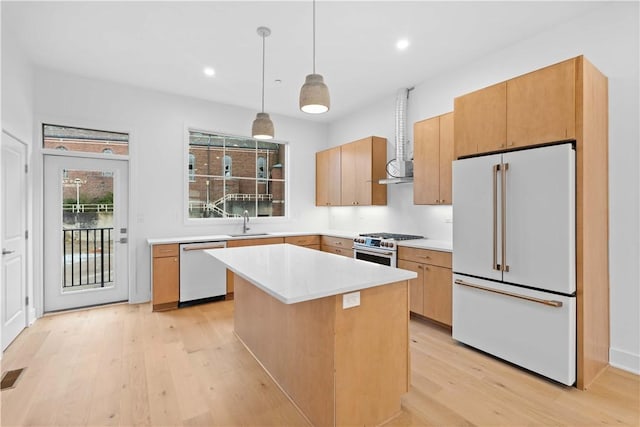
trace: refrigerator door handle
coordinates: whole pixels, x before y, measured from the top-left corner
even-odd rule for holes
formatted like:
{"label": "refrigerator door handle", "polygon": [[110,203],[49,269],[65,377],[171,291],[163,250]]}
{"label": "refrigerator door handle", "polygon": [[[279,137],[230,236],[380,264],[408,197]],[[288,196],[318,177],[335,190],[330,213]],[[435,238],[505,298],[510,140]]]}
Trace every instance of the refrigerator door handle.
{"label": "refrigerator door handle", "polygon": [[497,179],[500,168],[499,164],[493,165],[493,231],[493,265],[492,267],[494,270],[501,271],[501,267],[497,260],[497,244],[498,246],[497,237],[497,230],[498,226],[497,219],[497,206],[498,202],[497,197]]}
{"label": "refrigerator door handle", "polygon": [[501,244],[502,248],[502,272],[509,272],[509,267],[506,263],[507,248],[506,229],[506,201],[507,171],[509,167],[509,163],[503,163],[501,166],[502,177],[501,184],[501,234],[502,240]]}
{"label": "refrigerator door handle", "polygon": [[563,306],[563,304],[561,301],[540,299],[540,298],[531,297],[505,291],[490,288],[466,282],[460,279],[456,279],[454,283],[460,285],[480,290],[499,294],[507,296],[525,300],[545,305],[559,308]]}

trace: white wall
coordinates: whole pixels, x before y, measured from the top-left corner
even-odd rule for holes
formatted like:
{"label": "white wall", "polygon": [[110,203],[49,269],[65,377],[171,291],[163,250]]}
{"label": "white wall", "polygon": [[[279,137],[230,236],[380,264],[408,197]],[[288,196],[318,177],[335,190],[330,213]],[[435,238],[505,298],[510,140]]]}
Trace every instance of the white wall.
{"label": "white wall", "polygon": [[[3,32],[1,47],[2,53],[1,76],[1,126],[3,131],[7,132],[15,138],[27,145],[27,154],[31,166],[31,148],[34,104],[33,97],[33,70],[27,59],[23,54],[10,35]],[[35,321],[35,313],[33,303],[33,277],[31,273],[34,262],[31,240],[28,240],[26,258],[28,272],[26,277],[27,281],[27,295],[30,299],[28,323]],[[32,186],[31,173],[27,177],[27,192],[24,196],[27,203],[27,224],[32,224]],[[4,277],[3,271],[0,277]]]}
{"label": "white wall", "polygon": [[[184,224],[184,170],[185,126],[237,135],[248,135],[256,111],[184,97],[42,69],[37,69],[35,81],[36,127],[41,122],[130,132],[130,183],[132,198],[130,231],[134,234],[130,245],[135,265],[134,281],[130,298],[132,302],[149,300],[150,294],[150,253],[146,238],[224,234],[242,232],[242,221],[203,225]],[[252,232],[283,230],[301,230],[327,227],[328,219],[326,211],[315,208],[315,153],[326,145],[327,125],[273,115],[277,140],[289,142],[289,155],[288,174],[290,219],[271,222],[252,219]]]}
{"label": "white wall", "polygon": [[[560,61],[583,54],[609,78],[609,112],[610,283],[610,325],[611,335],[610,356],[611,364],[640,374],[640,337],[639,204],[640,196],[638,168],[640,134],[638,125],[639,109],[639,55],[638,2],[628,3],[613,3],[487,56],[474,59],[463,65],[440,75],[429,77],[410,94],[408,124],[452,110],[455,97]],[[389,206],[378,208],[351,208],[347,211],[332,210],[330,216],[330,228],[366,228],[396,231],[418,231],[432,238],[451,237],[451,225],[443,221],[449,214],[439,212],[442,207],[418,207],[412,205],[412,185],[389,186]],[[394,93],[387,98],[329,126],[329,145],[334,146],[372,134],[385,137],[393,142],[394,126]],[[409,125],[409,136],[412,140],[412,129]]]}

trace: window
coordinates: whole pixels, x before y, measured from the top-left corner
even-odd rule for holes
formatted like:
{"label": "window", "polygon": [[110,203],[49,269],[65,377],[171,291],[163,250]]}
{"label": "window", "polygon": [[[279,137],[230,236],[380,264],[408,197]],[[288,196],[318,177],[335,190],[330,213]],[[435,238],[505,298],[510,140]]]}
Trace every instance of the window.
{"label": "window", "polygon": [[[187,167],[188,195],[187,205],[188,219],[240,217],[246,209],[252,217],[283,217],[286,213],[286,183],[284,171],[286,160],[286,143],[260,141],[252,138],[191,131],[189,131],[189,163]],[[198,174],[194,174],[196,165]]]}
{"label": "window", "polygon": [[89,153],[128,155],[128,150],[129,134],[123,133],[79,128],[66,126],[43,124],[43,148],[56,149],[66,151],[76,151]]}
{"label": "window", "polygon": [[188,171],[189,177],[189,182],[195,182],[195,176],[196,166],[195,168],[196,162],[196,158],[194,154],[190,153],[189,156],[189,163],[188,167],[189,167]]}

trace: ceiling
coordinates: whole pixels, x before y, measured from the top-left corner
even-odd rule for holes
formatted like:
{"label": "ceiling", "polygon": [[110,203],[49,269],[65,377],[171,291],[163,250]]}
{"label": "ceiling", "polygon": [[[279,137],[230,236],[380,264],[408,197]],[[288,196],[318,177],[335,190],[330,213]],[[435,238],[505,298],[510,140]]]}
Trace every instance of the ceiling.
{"label": "ceiling", "polygon": [[[323,75],[331,93],[331,111],[313,117],[298,110],[298,95],[306,74],[312,73],[312,2],[304,1],[94,2],[18,2],[2,1],[2,38],[15,38],[33,64],[80,75],[124,83],[259,110],[260,106],[262,42],[255,29],[267,25],[273,32],[266,40],[265,111],[306,119],[329,122],[345,116],[360,107],[394,93],[400,88],[413,86],[433,76],[514,43],[602,6],[603,2],[557,1],[527,2],[341,1],[317,0],[316,70]],[[411,44],[405,51],[398,51],[394,45],[401,36],[408,38]],[[204,76],[204,66],[214,67],[215,77]]]}

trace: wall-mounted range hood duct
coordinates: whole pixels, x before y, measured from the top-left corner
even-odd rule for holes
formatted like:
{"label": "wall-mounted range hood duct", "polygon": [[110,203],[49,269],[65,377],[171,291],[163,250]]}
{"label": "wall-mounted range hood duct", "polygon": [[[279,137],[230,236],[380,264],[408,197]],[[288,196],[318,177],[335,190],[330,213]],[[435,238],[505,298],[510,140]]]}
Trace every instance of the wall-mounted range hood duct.
{"label": "wall-mounted range hood duct", "polygon": [[389,184],[408,183],[413,181],[413,163],[407,154],[409,142],[407,136],[407,110],[409,93],[413,88],[404,88],[397,91],[395,114],[395,153],[396,157],[387,163],[387,173],[388,177],[379,181],[380,184]]}

